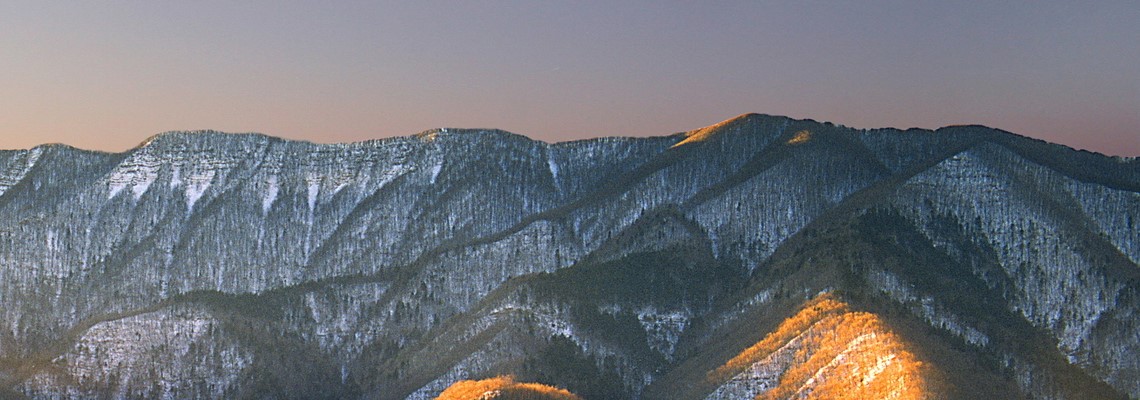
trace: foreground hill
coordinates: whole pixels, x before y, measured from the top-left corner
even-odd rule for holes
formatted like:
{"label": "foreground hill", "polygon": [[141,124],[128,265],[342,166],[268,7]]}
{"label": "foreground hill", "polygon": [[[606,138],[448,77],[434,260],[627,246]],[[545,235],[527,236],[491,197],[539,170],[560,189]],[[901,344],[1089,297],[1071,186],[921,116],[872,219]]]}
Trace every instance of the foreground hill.
{"label": "foreground hill", "polygon": [[967,126],[928,130],[856,130],[824,123],[750,114],[696,131],[655,138],[610,138],[551,144],[500,131],[440,129],[409,137],[336,145],[285,141],[257,134],[164,133],[123,154],[95,153],[58,145],[0,152],[0,382],[0,396],[35,398],[433,398],[461,382],[492,384],[500,375],[585,398],[801,398],[838,393],[903,398],[1140,398],[1140,268],[1140,161],[1082,152],[983,127]]}

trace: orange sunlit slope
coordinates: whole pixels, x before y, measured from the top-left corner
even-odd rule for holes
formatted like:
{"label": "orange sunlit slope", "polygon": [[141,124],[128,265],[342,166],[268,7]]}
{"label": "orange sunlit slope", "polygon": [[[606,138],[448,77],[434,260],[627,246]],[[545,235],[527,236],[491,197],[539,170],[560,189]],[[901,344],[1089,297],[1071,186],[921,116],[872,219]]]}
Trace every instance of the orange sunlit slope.
{"label": "orange sunlit slope", "polygon": [[[933,367],[920,361],[894,333],[874,314],[856,311],[830,293],[824,293],[806,304],[798,313],[781,323],[775,331],[706,375],[709,380],[722,386],[718,391],[732,389],[728,393],[755,395],[757,399],[779,399],[798,398],[821,399],[910,399],[936,398],[937,372]],[[757,384],[769,380],[771,385]]]}
{"label": "orange sunlit slope", "polygon": [[805,143],[811,140],[812,135],[810,131],[806,130],[800,130],[790,139],[785,143],[789,144],[794,145]]}
{"label": "orange sunlit slope", "polygon": [[755,116],[755,114],[744,114],[707,127],[702,128],[685,133],[685,138],[671,147],[674,148],[688,144],[700,142],[707,140],[734,125],[741,124]]}
{"label": "orange sunlit slope", "polygon": [[582,399],[566,390],[536,383],[525,383],[515,382],[512,376],[500,376],[477,381],[469,380],[460,381],[453,384],[445,390],[438,396],[436,400],[471,400],[475,399],[500,400],[580,400]]}

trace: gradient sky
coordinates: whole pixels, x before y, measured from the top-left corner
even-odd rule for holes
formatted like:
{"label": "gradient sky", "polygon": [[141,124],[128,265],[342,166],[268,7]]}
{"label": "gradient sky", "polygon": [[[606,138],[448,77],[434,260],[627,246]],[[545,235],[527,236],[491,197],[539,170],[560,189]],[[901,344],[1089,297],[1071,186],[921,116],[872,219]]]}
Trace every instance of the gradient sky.
{"label": "gradient sky", "polygon": [[204,129],[249,132],[320,142],[352,141],[411,134],[437,127],[495,127],[551,142],[601,136],[661,135],[703,127],[748,111],[808,118],[860,128],[895,127],[933,128],[954,124],[982,124],[1071,146],[1115,155],[1140,156],[1140,1],[904,1],[654,2],[575,1],[461,2],[299,1],[13,1],[0,3],[0,148],[22,148],[58,141],[83,148],[121,152],[162,131]]}

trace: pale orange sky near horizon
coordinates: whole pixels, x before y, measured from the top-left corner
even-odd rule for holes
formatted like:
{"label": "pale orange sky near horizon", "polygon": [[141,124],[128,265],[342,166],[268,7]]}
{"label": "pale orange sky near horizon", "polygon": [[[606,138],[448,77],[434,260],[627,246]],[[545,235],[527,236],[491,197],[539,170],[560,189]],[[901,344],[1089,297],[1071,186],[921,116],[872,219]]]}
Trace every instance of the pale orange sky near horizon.
{"label": "pale orange sky near horizon", "polygon": [[160,131],[205,129],[263,133],[284,138],[329,143],[408,135],[438,127],[499,128],[550,142],[605,136],[665,135],[706,126],[748,112],[814,119],[859,128],[932,128],[960,124],[979,124],[1109,155],[1140,156],[1140,2],[1041,1],[1029,6],[989,2],[953,1],[917,4],[906,1],[874,1],[845,6],[818,2],[720,2],[713,6],[688,2],[522,2],[474,3],[345,1],[333,3],[290,0],[234,2],[21,2],[0,7],[0,150],[57,142],[88,149],[123,152]]}

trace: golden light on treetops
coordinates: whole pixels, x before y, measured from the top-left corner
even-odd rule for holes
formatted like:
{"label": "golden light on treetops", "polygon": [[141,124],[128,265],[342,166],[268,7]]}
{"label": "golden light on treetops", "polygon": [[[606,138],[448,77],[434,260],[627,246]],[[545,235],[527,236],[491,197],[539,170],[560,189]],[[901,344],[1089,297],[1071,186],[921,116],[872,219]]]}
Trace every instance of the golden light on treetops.
{"label": "golden light on treetops", "polygon": [[538,383],[524,383],[516,382],[512,376],[500,376],[481,380],[465,380],[454,383],[446,389],[438,396],[436,400],[490,400],[494,399],[499,400],[582,400],[580,397],[566,390]]}
{"label": "golden light on treetops", "polygon": [[671,148],[679,147],[687,144],[701,142],[705,141],[733,126],[744,123],[755,116],[755,114],[743,114],[710,126],[687,132],[684,139],[671,146]]}
{"label": "golden light on treetops", "polygon": [[870,313],[851,310],[849,306],[830,293],[824,293],[809,302],[796,314],[782,322],[774,331],[706,375],[707,379],[716,383],[723,383],[735,377],[757,363],[783,363],[777,370],[783,371],[774,387],[756,395],[757,399],[921,399],[938,398],[939,374],[934,367],[921,361],[908,349],[908,345],[888,328],[878,316]]}
{"label": "golden light on treetops", "polygon": [[810,131],[806,130],[803,130],[796,132],[794,136],[785,143],[791,145],[795,145],[805,143],[811,140],[812,135]]}

